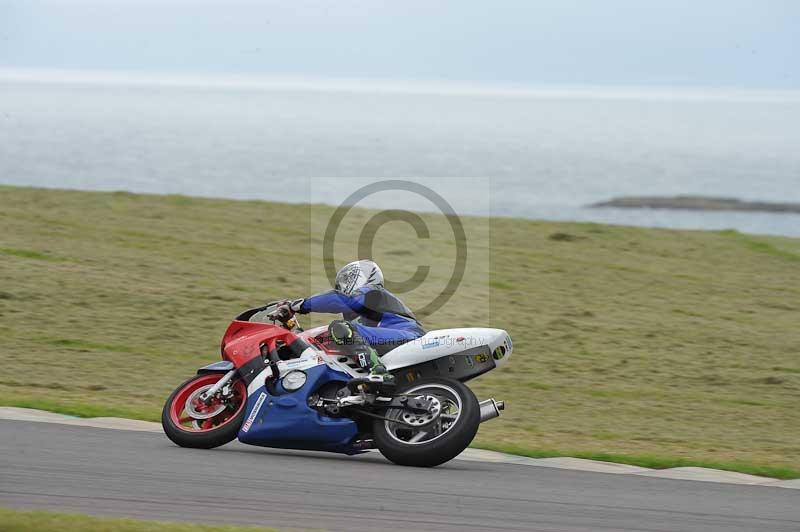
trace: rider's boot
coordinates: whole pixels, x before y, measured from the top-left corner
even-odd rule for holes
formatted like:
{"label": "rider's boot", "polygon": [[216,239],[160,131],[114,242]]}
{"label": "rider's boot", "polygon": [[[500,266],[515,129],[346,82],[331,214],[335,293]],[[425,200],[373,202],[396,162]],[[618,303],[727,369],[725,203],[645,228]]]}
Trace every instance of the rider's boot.
{"label": "rider's boot", "polygon": [[394,377],[381,362],[377,353],[357,332],[350,322],[342,320],[333,321],[329,326],[329,333],[334,342],[346,348],[350,355],[356,359],[360,367],[369,371],[369,375],[363,380],[377,384],[394,385]]}

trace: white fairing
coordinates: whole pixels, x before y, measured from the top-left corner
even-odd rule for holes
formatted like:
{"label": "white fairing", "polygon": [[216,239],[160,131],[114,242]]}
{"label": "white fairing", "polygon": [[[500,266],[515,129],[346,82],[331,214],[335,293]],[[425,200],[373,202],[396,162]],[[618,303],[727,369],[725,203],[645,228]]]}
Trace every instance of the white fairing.
{"label": "white fairing", "polygon": [[[487,347],[497,367],[505,363],[511,355],[513,347],[509,334],[505,330],[486,328],[457,328],[432,331],[420,338],[397,347],[381,357],[382,363],[391,371],[448,356],[457,356],[475,348]],[[328,354],[313,345],[308,348],[296,359],[278,362],[278,370],[281,377],[292,370],[306,370],[317,365],[324,364],[355,377],[364,377],[367,371],[358,368],[357,364],[348,362],[346,358]],[[273,373],[268,366],[258,374],[248,387],[248,397],[259,392],[266,378]],[[326,329],[321,326],[320,331]]]}
{"label": "white fairing", "polygon": [[497,366],[504,364],[512,353],[513,346],[510,336],[505,330],[489,328],[456,328],[430,331],[420,338],[397,347],[380,358],[382,362],[390,371],[441,358],[442,356],[457,355],[471,349],[483,346],[488,346]]}

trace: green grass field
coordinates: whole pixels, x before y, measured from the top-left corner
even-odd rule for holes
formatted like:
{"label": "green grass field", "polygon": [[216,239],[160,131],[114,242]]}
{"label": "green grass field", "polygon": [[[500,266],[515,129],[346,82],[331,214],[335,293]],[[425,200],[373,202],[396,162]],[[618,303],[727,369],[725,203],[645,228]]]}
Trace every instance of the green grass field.
{"label": "green grass field", "polygon": [[[422,318],[427,328],[491,325],[508,329],[515,342],[511,364],[471,383],[479,397],[494,396],[508,401],[505,417],[482,426],[476,445],[537,456],[561,454],[604,458],[659,467],[692,463],[786,477],[800,476],[800,239],[749,236],[735,232],[676,231],[586,224],[466,218],[471,268],[453,298],[440,312]],[[165,396],[199,366],[219,359],[219,339],[230,319],[242,309],[279,297],[299,297],[322,286],[317,249],[332,208],[166,196],[61,191],[0,187],[0,404],[43,408],[81,415],[112,415],[157,420]],[[420,263],[432,265],[431,282],[404,297],[413,308],[426,303],[450,275],[454,246],[444,216],[421,215],[432,228],[432,238],[422,243],[404,223],[384,225],[373,253],[389,278],[407,278]],[[370,211],[357,211],[343,224],[339,239],[354,241]],[[321,325],[331,316],[316,316]]]}
{"label": "green grass field", "polygon": [[19,511],[0,508],[0,532],[276,532],[271,528],[242,526],[229,526],[176,523],[93,517],[75,514],[70,514],[42,511]]}

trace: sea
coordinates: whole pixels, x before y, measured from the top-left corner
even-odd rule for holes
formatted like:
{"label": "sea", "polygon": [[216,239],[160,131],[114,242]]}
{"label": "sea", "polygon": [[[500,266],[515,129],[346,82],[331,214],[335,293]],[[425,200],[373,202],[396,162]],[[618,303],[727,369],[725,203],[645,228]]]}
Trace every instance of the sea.
{"label": "sea", "polygon": [[[800,236],[800,214],[589,208],[592,203],[629,195],[705,195],[754,200],[800,203],[800,91],[671,88],[558,86],[531,87],[361,80],[259,78],[99,72],[0,70],[0,184],[73,189],[126,191],[246,199],[339,204],[365,184],[390,180],[438,185],[458,213],[690,229],[734,229],[746,233]],[[438,207],[425,196],[416,202],[403,198],[403,208],[437,211]],[[399,203],[386,193],[380,202],[364,198],[359,205],[383,208]]]}

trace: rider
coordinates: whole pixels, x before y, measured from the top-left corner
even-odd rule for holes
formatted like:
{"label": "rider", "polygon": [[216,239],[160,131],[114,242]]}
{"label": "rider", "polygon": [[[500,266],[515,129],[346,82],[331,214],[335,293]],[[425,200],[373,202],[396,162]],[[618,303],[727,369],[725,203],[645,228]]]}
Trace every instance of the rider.
{"label": "rider", "polygon": [[328,327],[329,336],[338,344],[345,347],[363,369],[369,369],[373,380],[388,382],[393,378],[380,362],[378,352],[383,355],[394,347],[423,336],[425,332],[411,310],[396,296],[384,288],[384,279],[380,267],[371,260],[357,260],[346,265],[336,274],[335,289],[306,298],[284,303],[274,311],[274,316],[285,321],[295,313],[342,313],[344,320],[334,320]]}

